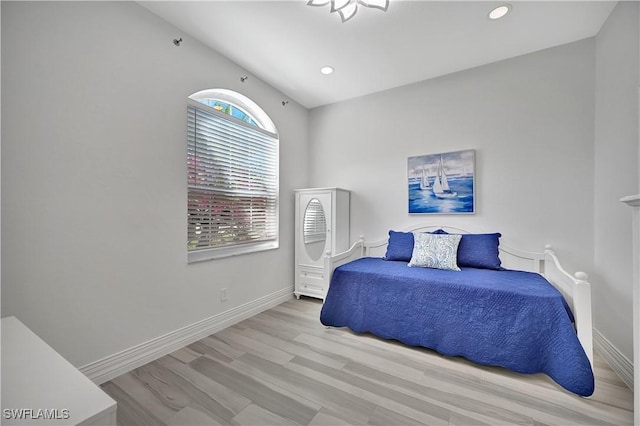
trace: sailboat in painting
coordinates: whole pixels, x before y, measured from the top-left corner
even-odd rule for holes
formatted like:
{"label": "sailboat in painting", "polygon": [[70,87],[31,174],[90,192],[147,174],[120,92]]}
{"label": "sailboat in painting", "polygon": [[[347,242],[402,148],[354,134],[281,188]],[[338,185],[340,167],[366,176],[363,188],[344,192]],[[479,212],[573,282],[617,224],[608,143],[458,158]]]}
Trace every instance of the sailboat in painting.
{"label": "sailboat in painting", "polygon": [[437,175],[434,180],[433,189],[433,194],[438,198],[453,198],[457,197],[457,192],[452,191],[449,186],[446,174],[444,170],[442,155],[439,161]]}
{"label": "sailboat in painting", "polygon": [[420,188],[423,190],[431,189],[431,186],[429,182],[425,169],[423,164],[422,171],[422,177],[420,183]]}

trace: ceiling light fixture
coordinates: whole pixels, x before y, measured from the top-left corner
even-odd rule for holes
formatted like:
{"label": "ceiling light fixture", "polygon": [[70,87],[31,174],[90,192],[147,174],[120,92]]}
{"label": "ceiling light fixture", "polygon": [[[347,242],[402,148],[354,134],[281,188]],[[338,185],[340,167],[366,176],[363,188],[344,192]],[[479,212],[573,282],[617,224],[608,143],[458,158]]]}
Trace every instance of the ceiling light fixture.
{"label": "ceiling light fixture", "polygon": [[324,6],[330,4],[331,8],[330,9],[331,13],[338,12],[343,23],[354,17],[358,9],[358,5],[366,7],[379,9],[385,11],[387,10],[389,4],[389,0],[309,0],[306,5],[315,6]]}
{"label": "ceiling light fixture", "polygon": [[493,20],[499,19],[505,16],[510,11],[511,7],[511,5],[507,4],[496,7],[489,14],[489,18]]}
{"label": "ceiling light fixture", "polygon": [[322,74],[327,75],[331,74],[334,72],[334,68],[330,66],[325,66],[321,68],[320,71]]}

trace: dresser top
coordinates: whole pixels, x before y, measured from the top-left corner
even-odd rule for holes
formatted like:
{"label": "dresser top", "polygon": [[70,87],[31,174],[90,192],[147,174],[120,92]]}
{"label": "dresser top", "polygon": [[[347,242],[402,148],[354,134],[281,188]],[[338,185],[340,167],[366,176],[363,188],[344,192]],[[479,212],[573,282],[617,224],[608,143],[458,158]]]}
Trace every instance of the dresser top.
{"label": "dresser top", "polygon": [[96,418],[116,409],[115,401],[15,317],[7,317],[1,319],[1,354],[2,358],[1,373],[2,397],[1,401],[3,425],[26,425],[30,424],[49,425],[75,425],[81,423],[89,423]]}

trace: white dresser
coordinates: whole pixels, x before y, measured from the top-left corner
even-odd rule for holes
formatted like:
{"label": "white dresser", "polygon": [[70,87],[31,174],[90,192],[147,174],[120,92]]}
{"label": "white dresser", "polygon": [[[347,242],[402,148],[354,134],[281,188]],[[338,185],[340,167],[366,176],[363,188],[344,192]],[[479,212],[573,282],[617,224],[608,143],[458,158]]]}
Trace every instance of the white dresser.
{"label": "white dresser", "polygon": [[116,425],[116,402],[15,317],[9,317],[1,319],[1,389],[2,425]]}
{"label": "white dresser", "polygon": [[345,251],[349,248],[350,192],[339,188],[313,188],[295,190],[295,289],[294,294],[298,299],[301,295],[324,299],[327,290],[324,275],[324,257],[327,252],[334,254]]}

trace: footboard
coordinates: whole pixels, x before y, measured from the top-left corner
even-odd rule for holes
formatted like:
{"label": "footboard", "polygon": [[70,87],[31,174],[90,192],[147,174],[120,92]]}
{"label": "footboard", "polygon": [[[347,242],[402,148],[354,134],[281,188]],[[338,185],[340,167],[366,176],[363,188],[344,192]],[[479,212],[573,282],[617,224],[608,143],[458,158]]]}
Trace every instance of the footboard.
{"label": "footboard", "polygon": [[547,280],[553,284],[563,295],[565,299],[570,306],[574,316],[577,336],[593,366],[592,316],[591,299],[591,289],[587,274],[583,272],[576,272],[573,276],[564,270],[551,247],[547,246],[545,252],[545,269],[543,274]]}
{"label": "footboard", "polygon": [[324,300],[328,291],[333,272],[336,268],[340,266],[364,256],[364,238],[360,236],[360,239],[350,247],[347,251],[333,255],[329,251],[325,254],[324,261],[324,272],[323,276],[325,281],[324,288],[325,293],[322,300]]}

